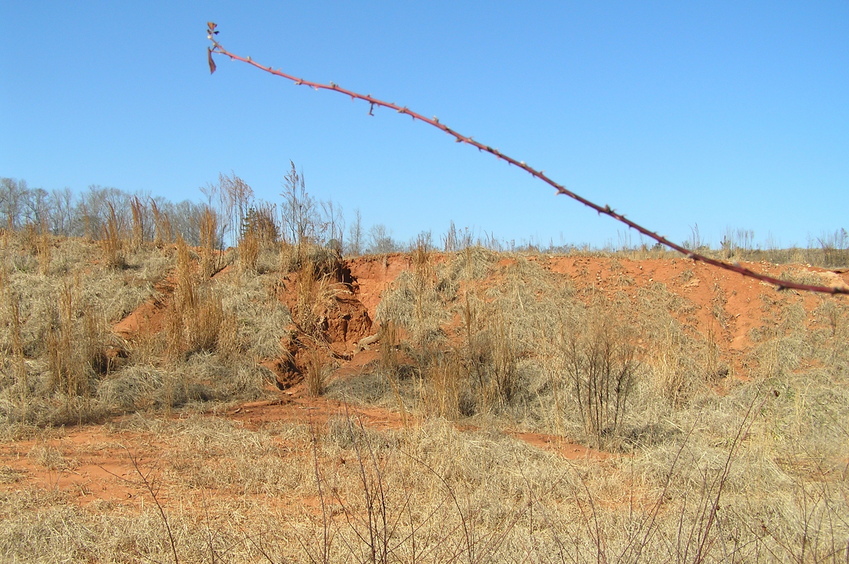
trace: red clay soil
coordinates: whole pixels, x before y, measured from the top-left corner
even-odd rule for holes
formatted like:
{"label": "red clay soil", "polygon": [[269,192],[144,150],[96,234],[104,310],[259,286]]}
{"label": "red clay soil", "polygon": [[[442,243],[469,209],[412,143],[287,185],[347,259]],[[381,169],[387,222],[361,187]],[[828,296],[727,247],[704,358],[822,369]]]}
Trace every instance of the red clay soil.
{"label": "red clay soil", "polygon": [[129,340],[141,336],[154,334],[162,328],[169,299],[176,287],[176,281],[173,275],[155,285],[154,289],[155,293],[154,297],[143,303],[123,319],[113,326],[113,332],[124,339]]}
{"label": "red clay soil", "polygon": [[[605,295],[611,298],[619,292],[634,298],[639,290],[654,284],[662,284],[668,291],[682,299],[687,306],[678,316],[680,322],[703,335],[713,334],[723,360],[733,365],[738,376],[745,370],[739,361],[752,346],[751,331],[762,326],[775,315],[769,303],[800,303],[810,312],[825,297],[791,291],[779,292],[771,286],[735,273],[724,271],[683,258],[671,258],[635,260],[619,257],[533,255],[525,258],[553,273],[563,275],[565,283],[570,283],[579,295],[591,289],[594,295]],[[282,345],[287,354],[262,360],[261,364],[276,374],[279,389],[293,391],[303,379],[309,356],[320,353],[339,367],[333,377],[340,378],[359,371],[363,365],[376,360],[375,354],[362,345],[364,337],[377,334],[376,311],[383,294],[403,272],[413,268],[411,254],[391,254],[356,258],[345,262],[343,282],[333,285],[333,297],[313,312],[320,318],[320,335],[306,334],[294,324],[287,328],[288,337]],[[168,279],[157,285],[157,295],[113,327],[115,332],[127,340],[161,329],[163,313],[174,287],[173,281]],[[833,272],[804,265],[776,265],[765,263],[743,263],[747,268],[777,277],[793,271],[817,272],[826,284],[849,286],[849,272]],[[299,280],[296,272],[282,277],[277,287],[277,298],[293,311],[298,305]],[[519,259],[507,257],[498,261],[494,274],[480,284],[487,286],[500,284],[501,272]],[[433,254],[431,260],[441,263],[449,258],[443,255]],[[226,268],[214,278],[227,276]]]}
{"label": "red clay soil", "polygon": [[[637,260],[580,256],[539,256],[529,258],[555,274],[563,274],[578,291],[590,289],[612,296],[616,291],[633,295],[640,289],[658,282],[691,304],[687,321],[703,332],[710,330],[723,337],[718,342],[725,355],[736,356],[751,348],[750,330],[762,326],[770,314],[770,302],[800,303],[810,312],[824,297],[794,292],[778,292],[768,285],[682,258]],[[13,490],[32,485],[73,493],[83,505],[95,500],[131,501],[143,491],[128,453],[142,458],[143,464],[156,456],[157,449],[148,436],[130,432],[111,433],[98,426],[82,426],[59,432],[56,439],[0,443],[0,490]],[[334,301],[322,311],[324,336],[330,344],[328,352],[340,366],[333,377],[344,378],[359,374],[366,365],[379,360],[376,350],[359,350],[358,342],[378,330],[373,321],[382,295],[403,271],[412,268],[410,255],[390,255],[383,257],[365,257],[347,261],[351,279],[337,291]],[[385,409],[353,407],[330,399],[308,397],[302,379],[302,358],[311,340],[294,338],[295,343],[284,343],[292,355],[261,362],[277,374],[279,383],[278,399],[244,404],[226,413],[224,417],[242,422],[247,428],[257,428],[274,421],[323,424],[333,416],[354,416],[372,429],[397,429],[417,423],[414,419]],[[168,279],[157,286],[158,295],[114,326],[114,331],[127,340],[161,328],[162,313],[175,286]],[[515,432],[510,435],[533,446],[561,454],[565,458],[602,459],[609,455],[547,435]],[[779,266],[761,263],[744,266],[775,276],[794,269],[820,272],[828,284],[849,286],[849,274],[801,266]],[[291,276],[284,283],[279,298],[292,307],[297,291],[297,277]],[[59,466],[51,467],[49,452],[61,452]],[[507,268],[515,259],[506,258],[497,265]]]}
{"label": "red clay soil", "polygon": [[134,458],[139,468],[151,469],[161,452],[148,436],[130,432],[111,433],[101,426],[86,426],[57,431],[55,438],[6,442],[0,443],[0,467],[4,479],[0,480],[0,491],[15,491],[33,487],[49,491],[63,492],[73,497],[78,504],[85,505],[95,501],[119,502],[132,505],[141,500],[142,487],[137,469],[132,462]]}

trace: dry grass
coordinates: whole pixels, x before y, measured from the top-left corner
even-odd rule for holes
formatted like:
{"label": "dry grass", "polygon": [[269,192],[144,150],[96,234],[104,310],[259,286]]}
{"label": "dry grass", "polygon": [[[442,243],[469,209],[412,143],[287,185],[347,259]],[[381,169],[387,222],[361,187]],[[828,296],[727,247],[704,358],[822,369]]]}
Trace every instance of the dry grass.
{"label": "dry grass", "polygon": [[[194,417],[181,421],[134,418],[115,428],[117,441],[123,432],[141,433],[157,443],[161,456],[132,452],[157,493],[180,561],[250,560],[344,562],[552,561],[556,562],[641,561],[725,562],[844,561],[849,530],[845,520],[846,480],[809,481],[781,471],[764,453],[765,416],[744,410],[724,423],[727,443],[709,447],[700,424],[665,445],[612,461],[568,462],[492,431],[460,432],[437,418],[414,430],[379,432],[363,427],[357,419],[342,414],[324,427],[280,424],[254,431],[211,417]],[[174,560],[163,519],[138,476],[130,477],[138,496],[147,498],[146,510],[127,511],[121,504],[103,501],[82,509],[61,493],[20,491],[0,497],[0,552],[4,559]],[[68,458],[54,449],[42,448],[31,455],[59,473],[70,470]],[[782,465],[799,464],[804,460],[792,456]],[[188,490],[202,495],[180,496]]]}
{"label": "dry grass", "polygon": [[317,397],[323,395],[325,391],[328,375],[328,364],[325,352],[320,349],[314,349],[308,353],[306,367],[305,380],[308,394],[313,397]]}
{"label": "dry grass", "polygon": [[[610,287],[588,284],[546,271],[543,257],[502,254],[471,247],[439,261],[424,246],[412,253],[411,268],[384,294],[378,315],[385,328],[379,360],[359,378],[329,382],[321,335],[322,302],[332,298],[340,264],[338,253],[318,247],[300,253],[261,246],[255,269],[240,249],[240,267],[209,279],[205,244],[196,254],[180,241],[173,252],[126,244],[123,270],[108,265],[102,245],[75,240],[53,240],[46,268],[39,244],[5,233],[0,271],[0,413],[5,441],[36,437],[27,459],[54,480],[74,472],[84,457],[54,446],[32,427],[94,421],[121,412],[129,415],[108,427],[116,442],[137,445],[120,459],[138,504],[104,499],[82,506],[68,492],[20,487],[27,475],[0,467],[0,483],[15,486],[0,493],[0,561],[33,561],[592,562],[847,562],[849,539],[849,305],[840,299],[781,295],[763,302],[762,326],[749,334],[755,346],[731,361],[721,353],[733,321],[720,291],[701,309],[660,283],[638,285],[612,257]],[[290,318],[319,344],[306,370],[309,390],[414,414],[423,423],[395,431],[375,431],[343,411],[324,425],[274,423],[249,429],[236,422],[191,412],[262,396],[265,374],[256,361],[277,356]],[[165,328],[148,343],[116,343],[107,328],[150,296],[173,267],[174,293],[161,298],[167,311]],[[608,448],[615,453],[607,459],[570,460],[529,445],[497,429],[537,431]],[[290,315],[274,294],[284,274],[297,281],[298,301]],[[180,419],[159,417],[159,411],[182,410]],[[712,325],[706,329],[695,320],[707,311]],[[624,367],[634,368],[627,382],[617,379]]]}
{"label": "dry grass", "polygon": [[[55,424],[100,420],[107,412],[189,404],[193,402],[228,399],[227,395],[250,398],[260,396],[264,377],[254,363],[271,345],[266,341],[248,340],[238,316],[251,317],[258,336],[269,334],[269,329],[261,330],[259,321],[271,323],[285,316],[285,307],[268,319],[240,309],[239,292],[218,289],[198,278],[196,261],[183,243],[177,255],[145,247],[125,254],[125,268],[118,271],[102,260],[102,246],[74,239],[57,240],[47,273],[38,265],[38,247],[29,246],[24,237],[9,236],[5,242],[7,251],[3,256],[0,298],[0,322],[10,330],[0,332],[0,364],[4,371],[0,383],[0,414],[12,435],[16,426]],[[180,263],[176,296],[169,304],[167,330],[150,337],[149,342],[123,343],[108,328],[154,294],[154,284],[163,280],[176,261]],[[224,376],[203,376],[203,371],[181,376],[192,356],[212,351],[224,369]],[[155,382],[165,383],[171,398],[159,397]],[[247,372],[237,367],[242,354],[250,354]],[[148,382],[138,382],[139,375],[151,372],[160,375]],[[171,351],[171,364],[163,367],[161,352]],[[275,303],[266,290],[261,301]],[[279,339],[272,344],[279,350]]]}

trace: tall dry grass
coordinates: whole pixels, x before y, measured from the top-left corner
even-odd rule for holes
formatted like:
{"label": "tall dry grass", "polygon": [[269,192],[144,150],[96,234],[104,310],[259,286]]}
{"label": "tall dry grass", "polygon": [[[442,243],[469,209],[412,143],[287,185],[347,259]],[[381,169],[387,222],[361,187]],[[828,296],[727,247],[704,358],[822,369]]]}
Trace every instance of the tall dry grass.
{"label": "tall dry grass", "polygon": [[165,336],[167,355],[172,361],[195,353],[208,352],[234,352],[237,340],[236,333],[238,329],[235,319],[224,310],[223,299],[216,287],[209,280],[204,270],[205,263],[203,250],[198,265],[192,258],[185,242],[180,237],[177,242],[177,262],[175,291],[168,304],[166,312]]}
{"label": "tall dry grass", "polygon": [[[322,381],[328,366],[311,371],[328,394],[413,412],[424,423],[397,431],[375,432],[342,413],[325,427],[276,423],[251,429],[215,417],[160,418],[154,413],[130,416],[110,426],[117,440],[139,435],[158,446],[157,462],[141,462],[142,472],[152,471],[172,533],[172,543],[149,491],[134,477],[145,508],[129,511],[122,502],[101,501],[82,507],[68,493],[15,487],[24,478],[12,468],[0,468],[0,481],[11,485],[0,501],[0,560],[58,561],[197,560],[345,561],[740,562],[845,562],[849,545],[846,456],[849,451],[848,306],[844,301],[781,294],[763,302],[762,327],[750,334],[755,348],[736,360],[748,379],[736,379],[722,352],[730,311],[719,292],[710,304],[711,326],[694,325],[695,305],[661,284],[636,286],[620,267],[613,288],[595,287],[546,271],[543,258],[470,249],[441,259],[423,249],[384,297],[379,320],[398,329],[381,343],[381,361],[359,379]],[[106,414],[215,405],[260,396],[266,376],[255,362],[279,354],[289,314],[274,292],[292,262],[269,271],[232,268],[213,279],[203,275],[202,254],[179,242],[171,255],[125,246],[126,270],[108,269],[100,243],[53,239],[50,267],[43,271],[36,246],[4,234],[0,290],[0,407],[5,439],[24,433],[23,425],[57,425],[94,420]],[[154,348],[125,343],[123,353],[100,365],[101,354],[117,346],[107,328],[151,295],[173,266],[175,293],[160,297],[171,315]],[[339,257],[319,248],[293,262],[315,257],[292,317],[320,335],[322,301],[331,298]],[[569,460],[554,452],[560,440],[606,445],[614,454],[604,459]],[[29,458],[57,476],[74,471],[73,456],[41,445]],[[517,440],[499,429],[548,432],[552,453]],[[629,343],[638,366],[626,397],[617,388]],[[458,432],[453,422],[481,429]]]}
{"label": "tall dry grass", "polygon": [[[398,431],[376,431],[365,426],[355,415],[342,413],[326,423],[277,423],[253,430],[214,416],[171,419],[132,417],[112,426],[117,438],[128,432],[156,443],[159,457],[143,449],[118,461],[129,467],[131,455],[151,482],[159,504],[136,473],[127,479],[145,503],[141,510],[128,511],[118,502],[101,502],[82,507],[61,492],[21,489],[4,498],[3,526],[0,530],[0,553],[4,558],[122,560],[132,557],[156,560],[241,560],[341,562],[619,562],[664,561],[687,562],[843,562],[847,556],[846,485],[842,480],[812,481],[786,473],[763,457],[771,395],[742,400],[723,426],[727,441],[711,446],[700,423],[692,424],[668,443],[630,456],[603,460],[567,460],[491,430],[460,431],[440,418],[427,421],[420,427]],[[69,454],[36,448],[31,457],[58,473],[74,471]],[[713,408],[703,410],[703,416],[715,417]]]}

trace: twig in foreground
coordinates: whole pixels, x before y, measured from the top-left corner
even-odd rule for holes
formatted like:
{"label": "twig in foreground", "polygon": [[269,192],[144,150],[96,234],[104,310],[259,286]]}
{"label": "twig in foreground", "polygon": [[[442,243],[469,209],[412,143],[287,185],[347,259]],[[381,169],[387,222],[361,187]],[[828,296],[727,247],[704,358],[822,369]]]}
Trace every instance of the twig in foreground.
{"label": "twig in foreground", "polygon": [[523,170],[554,188],[558,194],[567,196],[592,209],[601,214],[606,215],[622,223],[662,245],[683,254],[693,260],[775,285],[778,290],[792,289],[811,292],[849,295],[849,288],[810,285],[779,279],[753,271],[739,264],[730,263],[711,258],[681,246],[615,212],[609,205],[601,206],[586,199],[546,176],[544,172],[502,153],[497,149],[483,144],[459,133],[440,123],[436,117],[430,118],[402,106],[343,88],[332,82],[325,84],[305,80],[253,61],[250,57],[243,57],[226,50],[216,39],[218,32],[216,23],[208,22],[207,35],[212,44],[208,49],[208,62],[211,74],[217,69],[212,54],[225,55],[231,59],[243,62],[269,73],[292,81],[297,85],[305,85],[317,90],[331,90],[348,96],[353,100],[361,100],[370,103],[369,114],[373,115],[374,107],[384,107],[409,116],[414,119],[428,124],[455,138],[456,142],[465,143]]}

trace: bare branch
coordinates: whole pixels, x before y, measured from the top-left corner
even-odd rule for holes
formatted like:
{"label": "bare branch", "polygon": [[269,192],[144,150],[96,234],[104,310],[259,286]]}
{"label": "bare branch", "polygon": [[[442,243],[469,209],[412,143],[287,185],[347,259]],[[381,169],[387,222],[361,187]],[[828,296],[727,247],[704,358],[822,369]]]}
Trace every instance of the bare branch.
{"label": "bare branch", "polygon": [[[430,118],[394,103],[382,101],[368,94],[364,95],[341,87],[336,83],[323,84],[302,79],[256,62],[249,57],[242,57],[227,50],[215,39],[218,33],[216,24],[209,22],[208,27],[208,38],[212,44],[209,53],[210,61],[213,54],[219,54],[253,66],[268,73],[317,90],[328,90],[337,92],[356,100],[368,102],[370,116],[376,106],[388,108],[434,127],[453,137],[455,141],[473,146],[525,171],[554,188],[558,194],[571,198],[601,214],[606,215],[622,223],[662,245],[680,253],[693,260],[775,285],[778,290],[791,289],[812,292],[849,295],[849,288],[809,285],[776,278],[760,273],[755,272],[739,264],[730,263],[711,258],[677,244],[662,236],[630,220],[607,205],[602,206],[586,199],[550,178],[541,170],[536,169],[493,148],[461,134],[440,123],[436,117]],[[214,71],[214,63],[209,67]]]}

